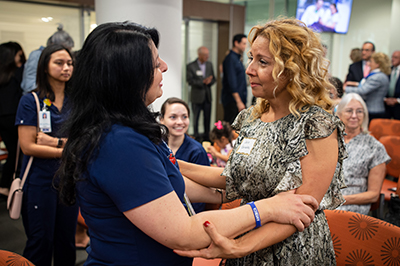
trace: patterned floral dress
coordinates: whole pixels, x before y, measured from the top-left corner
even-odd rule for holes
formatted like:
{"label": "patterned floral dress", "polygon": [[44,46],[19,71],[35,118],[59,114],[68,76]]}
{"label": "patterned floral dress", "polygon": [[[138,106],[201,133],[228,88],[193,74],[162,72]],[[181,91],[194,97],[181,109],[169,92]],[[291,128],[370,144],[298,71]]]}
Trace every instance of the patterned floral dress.
{"label": "patterned floral dress", "polygon": [[242,198],[242,204],[273,196],[281,192],[297,188],[302,185],[302,176],[300,158],[308,154],[305,140],[328,137],[337,128],[339,148],[338,163],[330,187],[324,196],[316,213],[313,223],[301,233],[297,232],[285,240],[272,246],[239,259],[227,260],[226,266],[234,266],[252,265],[256,266],[269,265],[336,265],[334,250],[328,225],[323,210],[328,209],[334,209],[344,202],[340,189],[345,186],[343,181],[342,164],[347,155],[343,138],[344,126],[339,119],[315,105],[301,111],[299,118],[290,114],[276,121],[267,123],[251,117],[252,108],[244,110],[239,114],[232,127],[240,132],[238,139],[222,175],[227,177],[226,186],[227,198],[232,199]]}

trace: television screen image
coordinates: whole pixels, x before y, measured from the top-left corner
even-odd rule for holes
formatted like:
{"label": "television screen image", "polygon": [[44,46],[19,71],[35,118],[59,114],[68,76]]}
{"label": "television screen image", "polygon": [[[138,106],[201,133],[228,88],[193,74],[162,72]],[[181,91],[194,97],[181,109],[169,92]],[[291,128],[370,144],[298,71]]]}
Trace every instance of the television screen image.
{"label": "television screen image", "polygon": [[335,33],[346,34],[348,30],[350,20],[352,5],[352,0],[298,0],[297,7],[296,18],[302,21],[310,28],[317,32],[331,32]]}

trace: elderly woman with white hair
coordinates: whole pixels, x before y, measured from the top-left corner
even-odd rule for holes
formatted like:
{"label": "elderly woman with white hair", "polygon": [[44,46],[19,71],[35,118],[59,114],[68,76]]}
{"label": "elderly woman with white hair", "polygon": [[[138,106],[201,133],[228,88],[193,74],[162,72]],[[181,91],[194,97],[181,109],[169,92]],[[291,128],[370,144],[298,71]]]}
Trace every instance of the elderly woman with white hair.
{"label": "elderly woman with white hair", "polygon": [[371,203],[377,202],[379,196],[386,171],[386,164],[391,160],[384,147],[381,143],[368,133],[368,111],[365,103],[361,96],[355,93],[348,93],[342,99],[337,108],[337,114],[344,124],[346,134],[344,137],[348,158],[344,160],[343,164],[344,176],[347,187],[341,190],[346,202],[337,209],[355,212],[368,215]]}

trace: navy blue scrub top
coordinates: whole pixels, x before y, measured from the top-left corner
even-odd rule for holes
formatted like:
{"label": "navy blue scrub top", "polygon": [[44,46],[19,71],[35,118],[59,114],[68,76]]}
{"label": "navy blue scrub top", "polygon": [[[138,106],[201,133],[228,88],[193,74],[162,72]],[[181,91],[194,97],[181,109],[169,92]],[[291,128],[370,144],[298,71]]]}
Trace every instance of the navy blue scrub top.
{"label": "navy blue scrub top", "polygon": [[[54,175],[60,164],[60,158],[51,159],[39,158],[35,157],[34,159],[25,184],[40,185],[48,185],[52,183]],[[37,111],[35,99],[31,92],[21,97],[16,116],[15,125],[20,126],[24,125],[37,127]],[[69,112],[67,105],[67,98],[65,95],[62,111],[61,113],[52,103],[51,106],[47,106],[47,110],[50,112],[52,132],[47,134],[54,137],[66,137],[59,134],[59,131]],[[22,176],[30,156],[24,155],[20,176]],[[44,105],[43,98],[39,100],[40,110],[42,110]]]}
{"label": "navy blue scrub top", "polygon": [[83,176],[83,181],[77,183],[77,196],[83,217],[90,229],[91,244],[87,251],[89,255],[85,265],[192,265],[192,259],[178,256],[170,249],[162,245],[148,236],[135,226],[123,213],[127,211],[161,197],[171,192],[175,191],[182,203],[185,187],[184,181],[178,169],[169,159],[170,151],[165,143],[156,145],[143,135],[135,131],[131,128],[115,124],[108,133],[104,134],[99,146],[98,154],[88,166],[88,172]]}
{"label": "navy blue scrub top", "polygon": [[[185,135],[185,137],[184,141],[177,151],[175,155],[176,158],[184,161],[201,165],[211,166],[206,152],[201,144],[197,141],[189,137],[190,136]],[[192,203],[192,205],[196,213],[198,213],[205,210],[205,203]]]}

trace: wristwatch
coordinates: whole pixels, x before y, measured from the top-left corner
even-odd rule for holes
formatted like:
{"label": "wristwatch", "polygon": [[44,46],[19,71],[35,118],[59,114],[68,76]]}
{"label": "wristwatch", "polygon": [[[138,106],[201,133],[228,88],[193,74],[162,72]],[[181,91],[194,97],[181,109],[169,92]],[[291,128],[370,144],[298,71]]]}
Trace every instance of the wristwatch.
{"label": "wristwatch", "polygon": [[63,145],[64,141],[60,138],[58,138],[58,141],[57,148],[61,148]]}

